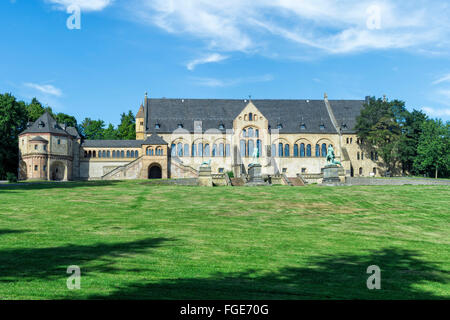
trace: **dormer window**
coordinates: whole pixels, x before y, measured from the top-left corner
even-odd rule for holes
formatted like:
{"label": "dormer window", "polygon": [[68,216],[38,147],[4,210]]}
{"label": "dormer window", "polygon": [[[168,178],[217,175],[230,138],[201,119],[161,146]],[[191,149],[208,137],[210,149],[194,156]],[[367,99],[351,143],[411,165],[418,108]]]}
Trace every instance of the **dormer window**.
{"label": "dormer window", "polygon": [[41,128],[45,127],[45,123],[42,121],[40,121],[38,125],[38,127],[42,127]]}
{"label": "dormer window", "polygon": [[323,124],[320,125],[320,130],[324,130],[325,129],[325,125]]}
{"label": "dormer window", "polygon": [[220,130],[224,130],[225,129],[224,124],[220,124],[219,127]]}
{"label": "dormer window", "polygon": [[160,129],[160,124],[158,123],[155,124],[155,129]]}
{"label": "dormer window", "polygon": [[183,124],[178,124],[177,127],[181,129],[182,127],[183,129]]}
{"label": "dormer window", "polygon": [[277,129],[282,129],[283,127],[283,125],[281,123],[277,125]]}
{"label": "dormer window", "polygon": [[301,123],[300,126],[301,130],[306,130],[306,124],[305,123]]}

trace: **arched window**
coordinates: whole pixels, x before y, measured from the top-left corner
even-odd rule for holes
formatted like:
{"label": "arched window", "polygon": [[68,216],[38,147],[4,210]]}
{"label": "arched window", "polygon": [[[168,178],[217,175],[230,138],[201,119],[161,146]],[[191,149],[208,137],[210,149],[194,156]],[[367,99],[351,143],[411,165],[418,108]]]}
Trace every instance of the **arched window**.
{"label": "arched window", "polygon": [[101,158],[102,157],[102,153],[100,150],[98,153],[98,157]]}
{"label": "arched window", "polygon": [[110,151],[108,149],[107,154],[107,158],[110,158]]}
{"label": "arched window", "polygon": [[364,154],[365,153],[361,152],[361,160],[364,160]]}
{"label": "arched window", "polygon": [[115,158],[116,157],[116,153],[114,149],[112,152],[112,158]]}
{"label": "arched window", "polygon": [[256,129],[255,132],[255,137],[259,138],[259,129]]}
{"label": "arched window", "polygon": [[171,155],[172,157],[176,156],[176,146],[175,144],[171,144]]}
{"label": "arched window", "polygon": [[124,158],[125,155],[123,149],[120,154],[121,154],[121,158]]}
{"label": "arched window", "polygon": [[357,160],[360,160],[360,153],[358,150],[357,155]]}
{"label": "arched window", "polygon": [[130,152],[128,149],[126,153],[127,158],[131,157],[130,156]]}
{"label": "arched window", "polygon": [[135,152],[135,156],[137,159],[139,155],[139,151],[136,150]]}
{"label": "arched window", "polygon": [[217,155],[217,144],[213,144],[212,151],[212,157],[216,157]]}
{"label": "arched window", "polygon": [[289,144],[286,144],[285,146],[285,150],[284,155],[285,157],[289,157],[290,155],[290,148]]}
{"label": "arched window", "polygon": [[89,158],[92,157],[92,151],[90,151],[89,150],[88,155]]}
{"label": "arched window", "polygon": [[377,170],[374,166],[373,170],[373,174],[376,175],[377,174]]}
{"label": "arched window", "polygon": [[230,157],[231,153],[231,149],[230,144],[226,144],[225,153],[226,157]]}
{"label": "arched window", "polygon": [[210,146],[209,144],[205,144],[204,151],[204,156],[209,157],[210,155]]}
{"label": "arched window", "polygon": [[198,146],[198,156],[203,156],[203,143],[199,143]]}
{"label": "arched window", "polygon": [[294,144],[293,155],[294,157],[298,157],[299,155],[298,144]]}
{"label": "arched window", "polygon": [[251,157],[254,151],[254,140],[248,140],[248,147],[247,156]]}
{"label": "arched window", "polygon": [[273,144],[271,146],[271,155],[272,157],[276,157],[276,146],[277,145]]}
{"label": "arched window", "polygon": [[362,175],[363,174],[363,170],[361,166],[359,169],[359,175]]}
{"label": "arched window", "polygon": [[156,152],[155,152],[157,156],[162,156],[163,154],[163,149],[161,147],[157,147],[156,150]]}
{"label": "arched window", "polygon": [[104,149],[102,152],[102,157],[105,158],[106,156],[106,152]]}
{"label": "arched window", "polygon": [[221,143],[219,145],[219,156],[222,157],[224,156],[224,145],[225,144]]}
{"label": "arched window", "polygon": [[241,157],[245,157],[246,153],[246,141],[244,140],[240,140],[240,153]]}
{"label": "arched window", "polygon": [[251,113],[249,113],[249,121],[253,121],[253,114]]}
{"label": "arched window", "polygon": [[283,144],[281,143],[279,143],[278,148],[278,157],[283,157]]}
{"label": "arched window", "polygon": [[184,144],[184,156],[187,157],[189,156],[189,146],[188,144]]}
{"label": "arched window", "polygon": [[196,144],[192,144],[192,149],[191,156],[193,157],[197,156],[197,146]]}
{"label": "arched window", "polygon": [[311,147],[312,149],[311,144],[308,144],[307,146],[307,150],[306,154],[307,152],[307,157],[311,157],[312,155]]}
{"label": "arched window", "polygon": [[301,143],[300,148],[300,157],[305,157],[305,144],[303,143]]}
{"label": "arched window", "polygon": [[243,129],[242,134],[243,137],[247,137],[247,130],[245,129]]}
{"label": "arched window", "polygon": [[315,155],[316,157],[320,157],[320,148],[319,144],[316,144],[315,151]]}
{"label": "arched window", "polygon": [[325,143],[323,143],[322,146],[322,157],[326,157],[327,155],[327,147]]}
{"label": "arched window", "polygon": [[257,142],[257,148],[259,157],[263,156],[262,155],[262,144],[261,140],[258,139]]}
{"label": "arched window", "polygon": [[183,155],[183,145],[180,141],[177,145],[177,153],[179,157],[182,157]]}
{"label": "arched window", "polygon": [[248,135],[247,136],[251,138],[253,138],[253,128],[248,128]]}
{"label": "arched window", "polygon": [[154,154],[154,152],[153,147],[148,147],[147,150],[147,155],[149,156],[153,156]]}
{"label": "arched window", "polygon": [[131,152],[131,158],[135,158],[135,152],[133,149]]}

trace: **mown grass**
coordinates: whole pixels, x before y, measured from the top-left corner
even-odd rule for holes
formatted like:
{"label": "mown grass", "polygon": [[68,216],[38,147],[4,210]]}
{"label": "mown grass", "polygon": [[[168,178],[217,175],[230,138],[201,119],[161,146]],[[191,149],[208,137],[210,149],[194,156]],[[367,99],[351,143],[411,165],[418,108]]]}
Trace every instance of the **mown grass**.
{"label": "mown grass", "polygon": [[[450,298],[450,231],[449,206],[450,190],[449,186],[295,187],[221,187],[213,188],[155,185],[140,181],[121,182],[79,182],[52,184],[27,184],[12,186],[0,186],[0,299],[103,299],[107,298],[198,299],[420,299]],[[66,286],[66,268],[77,264],[81,269],[81,290],[68,290]],[[368,290],[366,268],[377,264],[381,269],[381,290]]]}

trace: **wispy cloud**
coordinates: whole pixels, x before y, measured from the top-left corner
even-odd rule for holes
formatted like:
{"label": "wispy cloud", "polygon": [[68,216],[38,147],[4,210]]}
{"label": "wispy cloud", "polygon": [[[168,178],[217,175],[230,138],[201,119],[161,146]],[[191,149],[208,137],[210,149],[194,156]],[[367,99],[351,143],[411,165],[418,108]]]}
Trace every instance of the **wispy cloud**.
{"label": "wispy cloud", "polygon": [[[429,115],[433,117],[450,117],[450,109],[437,109],[429,107],[423,107],[422,110]],[[450,95],[450,92],[449,93]]]}
{"label": "wispy cloud", "polygon": [[450,82],[450,73],[448,74],[447,74],[441,77],[432,83],[434,85],[435,85],[446,82]]}
{"label": "wispy cloud", "polygon": [[81,10],[86,11],[100,11],[104,9],[111,4],[115,0],[44,0],[48,3],[54,4],[56,9],[61,9],[65,10],[67,8],[71,5],[75,5],[79,6]]}
{"label": "wispy cloud", "polygon": [[213,53],[213,54],[208,55],[201,58],[190,61],[187,65],[187,69],[192,71],[193,70],[194,70],[197,65],[209,63],[219,62],[227,59],[228,57],[217,53]]}
{"label": "wispy cloud", "polygon": [[271,74],[267,74],[262,76],[248,77],[237,78],[231,79],[225,79],[211,78],[197,77],[191,78],[194,84],[201,86],[212,87],[226,87],[233,86],[245,83],[269,82],[275,79]]}
{"label": "wispy cloud", "polygon": [[[140,21],[157,26],[168,32],[181,35],[188,34],[204,41],[207,48],[219,51],[237,51],[246,52],[265,51],[276,52],[281,40],[298,46],[300,53],[305,49],[326,54],[342,54],[373,50],[396,49],[434,50],[443,51],[450,45],[447,39],[450,33],[450,23],[448,19],[450,8],[445,1],[425,2],[421,0],[404,1],[400,0],[348,0],[344,1],[324,0],[226,0],[136,0],[129,8]],[[379,28],[370,28],[368,22],[372,17],[374,11],[367,10],[375,6],[379,15]]]}
{"label": "wispy cloud", "polygon": [[40,92],[41,93],[45,94],[59,97],[62,96],[62,93],[61,89],[57,88],[52,85],[43,85],[32,83],[24,83],[24,86],[34,89]]}

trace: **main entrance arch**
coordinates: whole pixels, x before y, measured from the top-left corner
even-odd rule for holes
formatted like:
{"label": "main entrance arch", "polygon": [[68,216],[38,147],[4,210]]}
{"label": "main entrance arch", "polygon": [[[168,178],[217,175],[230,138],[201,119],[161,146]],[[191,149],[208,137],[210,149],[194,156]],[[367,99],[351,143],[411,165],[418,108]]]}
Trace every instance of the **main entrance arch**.
{"label": "main entrance arch", "polygon": [[50,180],[59,181],[64,180],[65,176],[65,167],[63,163],[58,161],[51,164],[50,179]]}
{"label": "main entrance arch", "polygon": [[162,170],[160,165],[158,164],[153,164],[149,166],[148,171],[148,178],[151,179],[161,179],[162,177]]}

